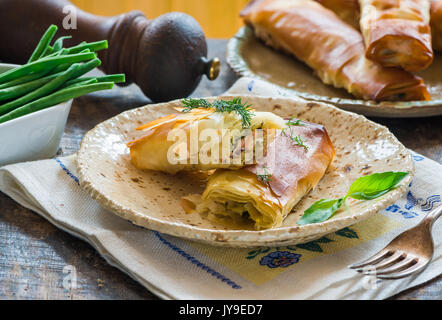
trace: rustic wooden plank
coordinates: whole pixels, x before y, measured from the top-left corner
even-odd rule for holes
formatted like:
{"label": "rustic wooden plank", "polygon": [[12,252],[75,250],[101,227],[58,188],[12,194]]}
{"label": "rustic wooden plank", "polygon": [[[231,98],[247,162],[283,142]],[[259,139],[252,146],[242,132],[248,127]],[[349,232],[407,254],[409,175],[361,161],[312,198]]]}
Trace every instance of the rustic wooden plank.
{"label": "rustic wooden plank", "polygon": [[[4,195],[0,193],[0,299],[159,299],[123,273],[107,264],[90,245],[56,228],[36,214],[20,206]],[[75,100],[62,141],[59,155],[70,155],[78,150],[83,135],[97,124],[128,109],[144,105],[150,102],[134,84],[108,92],[94,94]],[[386,126],[408,147],[442,164],[442,116],[425,119],[372,119]],[[205,78],[193,95],[198,97],[218,95],[227,90],[237,78],[224,61],[226,40],[209,40],[209,55],[221,57],[223,65],[219,80],[211,82]],[[425,284],[397,295],[392,299],[442,299],[442,276]],[[63,271],[68,266],[76,266],[78,289],[68,290],[63,287],[63,280],[66,275]]]}

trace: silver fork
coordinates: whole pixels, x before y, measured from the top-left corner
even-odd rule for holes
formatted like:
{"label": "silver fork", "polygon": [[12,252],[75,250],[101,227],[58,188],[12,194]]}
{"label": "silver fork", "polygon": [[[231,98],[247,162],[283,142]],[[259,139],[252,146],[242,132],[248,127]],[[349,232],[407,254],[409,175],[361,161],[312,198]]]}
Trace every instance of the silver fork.
{"label": "silver fork", "polygon": [[386,247],[376,254],[364,261],[360,263],[349,266],[350,268],[367,275],[374,275],[380,279],[400,279],[418,273],[425,269],[433,257],[434,251],[434,245],[431,232],[433,224],[442,215],[442,204],[426,216],[417,226],[404,232],[391,241]]}

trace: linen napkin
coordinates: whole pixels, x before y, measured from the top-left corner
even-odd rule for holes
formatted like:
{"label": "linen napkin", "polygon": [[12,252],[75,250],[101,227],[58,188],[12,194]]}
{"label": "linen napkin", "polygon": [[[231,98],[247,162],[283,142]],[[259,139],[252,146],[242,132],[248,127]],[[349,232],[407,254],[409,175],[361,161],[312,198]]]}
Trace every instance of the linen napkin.
{"label": "linen napkin", "polygon": [[[0,168],[0,190],[22,205],[36,212],[61,229],[90,243],[111,264],[129,275],[158,296],[165,299],[384,299],[406,289],[423,283],[442,274],[442,223],[435,223],[433,230],[435,245],[435,255],[432,262],[424,272],[406,279],[390,281],[376,281],[373,277],[365,276],[347,268],[351,264],[365,259],[381,249],[398,234],[414,226],[430,211],[441,203],[442,185],[442,166],[437,163],[418,154],[412,153],[416,168],[416,174],[408,193],[395,204],[362,222],[307,244],[270,248],[231,248],[215,247],[185,240],[138,227],[105,210],[79,187],[74,156],[11,165]],[[242,78],[228,91],[233,94],[245,93],[276,96],[280,94],[279,89],[262,81]]]}

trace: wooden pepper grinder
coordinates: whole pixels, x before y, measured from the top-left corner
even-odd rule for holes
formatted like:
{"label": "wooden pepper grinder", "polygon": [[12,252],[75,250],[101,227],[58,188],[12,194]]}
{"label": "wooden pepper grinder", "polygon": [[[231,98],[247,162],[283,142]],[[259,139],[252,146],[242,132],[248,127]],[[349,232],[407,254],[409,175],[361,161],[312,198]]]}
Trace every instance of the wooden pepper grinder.
{"label": "wooden pepper grinder", "polygon": [[[204,74],[212,81],[219,75],[220,63],[218,58],[208,60],[206,39],[200,26],[196,20],[187,14],[175,12],[166,14],[149,21],[141,11],[134,11],[114,17],[102,17],[93,15],[76,8],[66,0],[0,0],[0,61],[25,64],[43,33],[51,23],[57,25],[59,30],[56,36],[72,35],[72,39],[65,42],[67,47],[85,41],[90,42],[107,39],[109,43],[109,49],[98,52],[102,64],[101,68],[106,73],[125,73],[129,84],[134,81],[151,100],[159,102],[186,97],[194,91]],[[66,18],[74,18],[72,8],[76,11],[76,29],[64,29],[62,25],[75,25]]]}

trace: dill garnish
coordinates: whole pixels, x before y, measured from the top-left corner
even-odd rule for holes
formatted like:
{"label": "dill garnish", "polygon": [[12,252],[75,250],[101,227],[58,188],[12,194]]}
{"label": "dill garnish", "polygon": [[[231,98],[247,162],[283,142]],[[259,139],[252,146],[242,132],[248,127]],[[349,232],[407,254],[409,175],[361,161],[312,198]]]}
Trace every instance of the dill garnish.
{"label": "dill garnish", "polygon": [[187,98],[189,99],[184,99],[181,101],[185,107],[182,111],[182,112],[186,113],[191,111],[192,109],[199,108],[212,108],[212,104],[206,100],[204,99],[199,99]]}
{"label": "dill garnish", "polygon": [[296,135],[298,136],[290,137],[292,141],[293,142],[297,145],[303,147],[304,147],[305,151],[308,151],[308,147],[305,143],[305,141],[303,141],[301,136],[300,135]]}
{"label": "dill garnish", "polygon": [[289,127],[290,131],[290,134],[287,134],[286,129],[288,128],[284,128],[281,133],[290,138],[289,139],[293,142],[293,144],[300,146],[304,148],[307,153],[308,149],[308,146],[305,144],[306,140],[302,140],[304,139],[299,135],[294,135],[293,130],[292,132],[292,127]]}
{"label": "dill garnish", "polygon": [[272,174],[271,174],[267,171],[268,167],[267,166],[263,166],[263,174],[257,174],[257,179],[267,184],[272,180]]}
{"label": "dill garnish", "polygon": [[287,123],[288,126],[305,126],[302,122],[301,124],[301,120],[297,119],[296,120],[295,122],[294,119],[296,118],[292,117],[291,117]]}
{"label": "dill garnish", "polygon": [[242,123],[242,128],[249,128],[251,125],[251,120],[253,115],[254,115],[250,105],[248,105],[242,102],[241,98],[237,97],[230,101],[226,100],[216,100],[211,103],[204,99],[192,99],[194,98],[183,99],[182,102],[185,108],[181,112],[189,112],[196,108],[213,108],[217,112],[223,113],[224,112],[236,112],[241,117]]}

